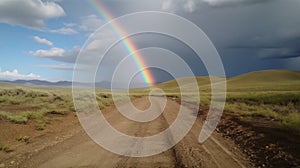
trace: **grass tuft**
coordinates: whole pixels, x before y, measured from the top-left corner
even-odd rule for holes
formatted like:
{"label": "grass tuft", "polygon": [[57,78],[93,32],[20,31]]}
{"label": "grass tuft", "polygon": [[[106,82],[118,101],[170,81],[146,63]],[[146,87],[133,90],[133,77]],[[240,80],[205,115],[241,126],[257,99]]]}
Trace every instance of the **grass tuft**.
{"label": "grass tuft", "polygon": [[5,144],[1,144],[0,142],[0,151],[9,152],[10,152],[13,150],[10,148],[11,147]]}
{"label": "grass tuft", "polygon": [[296,131],[300,131],[300,114],[298,113],[296,113],[294,112],[289,114],[283,118],[283,123],[282,127],[285,129]]}
{"label": "grass tuft", "polygon": [[28,122],[28,118],[26,116],[20,115],[16,115],[12,116],[9,116],[8,119],[12,122],[18,124],[26,124]]}
{"label": "grass tuft", "polygon": [[18,141],[20,141],[28,143],[29,141],[29,136],[20,135],[20,136],[15,139]]}

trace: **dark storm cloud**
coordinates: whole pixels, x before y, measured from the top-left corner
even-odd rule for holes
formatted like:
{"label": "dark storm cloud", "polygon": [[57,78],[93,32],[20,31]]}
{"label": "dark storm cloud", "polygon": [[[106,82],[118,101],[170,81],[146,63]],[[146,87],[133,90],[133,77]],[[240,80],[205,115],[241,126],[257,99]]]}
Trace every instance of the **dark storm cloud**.
{"label": "dark storm cloud", "polygon": [[212,6],[222,7],[225,6],[231,6],[246,5],[250,5],[254,4],[263,3],[270,1],[275,1],[273,0],[201,0],[204,2]]}
{"label": "dark storm cloud", "polygon": [[192,13],[198,11],[201,7],[206,5],[215,8],[232,7],[243,6],[252,5],[269,2],[270,1],[275,1],[273,0],[163,0],[162,3],[162,10],[170,12],[178,12],[182,11]]}
{"label": "dark storm cloud", "polygon": [[[289,66],[300,64],[300,31],[300,1],[296,0],[160,0],[144,1],[128,0],[124,1],[116,0],[100,0],[111,14],[116,17],[135,12],[148,11],[161,11],[172,12],[181,16],[193,22],[205,32],[215,45],[223,61],[227,75],[231,76],[251,71],[266,69],[289,69],[300,70],[300,66]],[[183,45],[169,39],[155,37],[145,36],[137,40],[137,44],[140,48],[152,46],[165,48],[174,52],[182,57],[198,75],[207,73],[200,60],[196,61],[192,51]],[[165,25],[171,29],[178,28],[176,25]]]}
{"label": "dark storm cloud", "polygon": [[[173,12],[191,21],[200,27],[205,32],[215,45],[224,63],[227,75],[238,74],[251,71],[265,69],[275,69],[280,68],[300,70],[300,67],[288,67],[285,60],[289,61],[292,58],[296,58],[300,56],[300,5],[300,1],[288,0],[197,0],[182,0],[170,1],[166,0],[162,1],[151,1],[152,10],[159,10]],[[138,1],[127,4],[127,8],[120,9],[123,13],[132,12],[136,9],[141,10],[141,2],[147,7],[147,2],[142,2]],[[178,51],[178,45],[174,42],[168,42],[169,50]],[[187,48],[180,50],[180,52],[187,61],[190,53]],[[118,14],[119,8],[115,5],[111,10]],[[150,42],[152,38],[145,38],[145,44]],[[161,10],[154,5],[156,3],[161,5]],[[170,29],[177,27],[174,25],[170,25]],[[192,64],[195,70],[198,66]],[[189,60],[193,60],[192,56]],[[149,6],[146,8],[149,10]],[[138,43],[143,44],[143,42]]]}
{"label": "dark storm cloud", "polygon": [[[289,67],[285,62],[279,60],[288,60],[299,57],[300,41],[300,10],[300,1],[278,1],[280,0],[248,6],[229,7],[208,9],[207,7],[201,7],[198,12],[190,14],[181,12],[183,16],[191,20],[204,30],[215,44],[223,60],[226,64],[225,69],[231,69],[229,75],[234,74],[238,74],[247,71],[259,70],[269,68],[280,68],[300,70],[299,67]],[[251,67],[247,66],[240,66],[244,60],[251,60]]]}
{"label": "dark storm cloud", "polygon": [[264,48],[266,49],[261,49],[259,52],[259,56],[260,56],[264,59],[287,59],[291,58],[300,57],[300,49],[286,48]]}

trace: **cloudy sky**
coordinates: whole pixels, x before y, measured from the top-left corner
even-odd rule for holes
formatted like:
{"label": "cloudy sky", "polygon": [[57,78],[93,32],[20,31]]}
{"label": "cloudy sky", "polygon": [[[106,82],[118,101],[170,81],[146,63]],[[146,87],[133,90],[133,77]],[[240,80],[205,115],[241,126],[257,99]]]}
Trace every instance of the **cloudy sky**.
{"label": "cloudy sky", "polygon": [[[154,0],[148,1],[132,0],[11,0],[0,0],[0,79],[10,80],[21,79],[38,79],[54,81],[63,80],[72,80],[72,71],[77,55],[90,35],[102,25],[108,21],[101,13],[104,8],[111,16],[116,18],[129,13],[147,11],[160,11],[174,13],[191,21],[202,29],[212,41],[220,55],[224,65],[226,76],[232,76],[257,70],[272,69],[281,69],[300,70],[300,0]],[[157,34],[145,35],[131,37],[138,49],[149,47],[158,47],[167,49],[177,54],[185,60],[196,75],[206,75],[205,69],[200,60],[195,59],[195,53],[189,48],[177,40]],[[107,59],[101,71],[99,80],[107,80],[114,66],[111,62],[118,63],[117,59]],[[154,75],[160,82],[169,75],[158,70],[152,70]],[[109,38],[99,39],[103,43]],[[96,5],[100,1],[102,9]],[[170,30],[177,26],[169,25]],[[113,57],[113,53],[106,56]]]}

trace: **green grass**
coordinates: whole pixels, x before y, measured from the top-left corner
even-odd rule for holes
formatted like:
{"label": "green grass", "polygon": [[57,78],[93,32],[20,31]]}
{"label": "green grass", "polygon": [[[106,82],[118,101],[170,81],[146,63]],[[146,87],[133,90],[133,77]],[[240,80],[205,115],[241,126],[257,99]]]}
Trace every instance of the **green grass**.
{"label": "green grass", "polygon": [[238,114],[245,116],[259,116],[271,118],[278,118],[280,114],[276,112],[269,106],[259,105],[261,106],[252,105],[248,105],[244,103],[227,103],[225,107],[225,110],[237,113]]}
{"label": "green grass", "polygon": [[278,105],[287,106],[288,104],[292,104],[298,106],[300,106],[300,92],[275,92],[266,92],[260,93],[254,92],[250,93],[248,92],[245,94],[239,93],[241,94],[230,94],[230,91],[229,94],[227,96],[227,102],[231,103],[233,102],[238,103],[243,102],[250,105],[270,104],[274,104]]}
{"label": "green grass", "polygon": [[231,85],[246,84],[251,85],[249,84],[254,84],[261,83],[259,84],[266,83],[274,83],[272,84],[276,85],[276,83],[280,84],[286,83],[299,82],[300,78],[300,74],[298,71],[282,70],[263,70],[265,71],[260,71],[252,72],[244,74],[234,77],[228,79],[228,84]]}
{"label": "green grass", "polygon": [[[227,97],[225,110],[231,111],[239,115],[243,115],[249,117],[260,116],[280,120],[283,128],[299,131],[300,97],[300,72],[283,70],[270,70],[254,72],[227,79]],[[7,120],[16,124],[25,124],[32,120],[36,125],[36,129],[41,130],[45,129],[46,123],[51,115],[64,115],[71,111],[75,111],[73,104],[71,90],[64,88],[58,88],[30,87],[4,84],[0,83],[1,87],[0,92],[0,120]],[[150,91],[155,88],[163,89],[167,97],[178,99],[182,98],[176,79],[163,83],[146,88],[131,89],[129,92],[131,98],[145,95],[149,95]],[[211,96],[210,77],[196,77],[197,82],[199,87],[201,106],[210,106]],[[96,89],[96,98],[99,108],[102,109],[113,104],[113,100],[110,91],[106,90]],[[191,78],[187,77],[178,79],[187,93],[183,93],[187,102],[195,102],[200,101],[192,94]],[[81,108],[89,108],[89,104],[82,100]],[[94,98],[85,97],[85,93],[82,92],[82,99],[90,100]],[[121,93],[117,100],[121,102],[124,98]],[[16,111],[8,107],[15,107]]]}
{"label": "green grass", "polygon": [[[281,122],[283,127],[295,130],[300,128],[297,126],[298,120],[296,116],[300,114],[300,72],[283,70],[269,70],[267,71],[262,71],[254,72],[235,77],[229,78],[227,80],[227,96],[225,110],[234,112],[235,114],[251,117],[259,116],[282,121]],[[202,106],[209,106],[211,99],[209,77],[201,77],[196,79],[199,84],[200,100]],[[181,98],[178,86],[175,80],[152,86],[164,89],[168,97],[177,96],[175,97]],[[198,102],[197,98],[192,96],[188,96],[185,101],[192,102]],[[184,82],[183,87],[189,87],[188,82],[189,78],[183,78]],[[135,90],[135,92],[141,91],[141,93],[146,93],[151,89],[139,90]]]}
{"label": "green grass", "polygon": [[102,109],[112,104],[113,102],[112,95],[110,94],[105,94],[100,92],[100,94],[99,92],[96,96],[96,99],[98,103],[99,108]]}
{"label": "green grass", "polygon": [[[227,79],[227,96],[225,110],[230,111],[242,116],[253,117],[259,116],[268,118],[272,121],[271,119],[276,119],[276,121],[280,121],[282,128],[294,131],[300,131],[300,78],[300,72],[284,70],[269,70],[263,71],[254,72]],[[199,83],[200,101],[202,106],[210,106],[211,96],[210,91],[211,89],[209,81],[207,77],[201,77],[196,79]],[[153,87],[158,87],[164,89],[168,96],[170,97],[174,95],[180,98],[180,94],[178,85],[175,80],[172,80]],[[186,99],[189,102],[196,102],[198,101],[196,97],[191,96]],[[188,82],[188,78],[184,78],[186,83],[182,87],[189,87]]]}
{"label": "green grass", "polygon": [[20,114],[22,115],[17,115],[9,116],[8,119],[12,122],[18,124],[26,124],[28,120],[28,117],[26,115]]}
{"label": "green grass", "polygon": [[33,120],[35,123],[37,131],[38,130],[44,130],[46,122],[47,122],[47,115],[52,114],[63,115],[67,113],[67,108],[63,109],[55,109],[54,106],[51,108],[43,108],[39,110],[33,111],[29,111],[21,112],[17,114],[15,114],[7,112],[0,112],[0,118],[2,119],[6,119],[13,123],[18,124],[26,124],[29,120]]}
{"label": "green grass", "polygon": [[38,88],[16,87],[18,88],[11,87],[7,87],[0,90],[0,104],[1,108],[0,115],[0,120],[7,120],[13,123],[18,124],[27,124],[30,120],[34,121],[37,130],[43,130],[45,127],[49,115],[64,115],[70,112],[74,111],[74,109],[70,90],[64,89],[53,90],[52,88],[47,89],[47,91],[44,89]]}
{"label": "green grass", "polygon": [[45,120],[41,119],[42,120],[36,120],[35,123],[36,130],[44,130],[45,128],[46,123]]}
{"label": "green grass", "polygon": [[281,127],[293,131],[300,131],[300,103],[300,92],[282,92],[278,93],[266,92],[258,92],[254,93],[238,93],[240,94],[233,93],[229,93],[228,96],[225,108],[225,110],[233,112],[240,115],[247,116],[259,116],[277,120],[281,122]]}
{"label": "green grass", "polygon": [[[35,125],[37,130],[44,130],[48,121],[54,115],[64,115],[70,112],[75,112],[71,92],[71,90],[66,88],[47,88],[47,92],[45,88],[34,88],[19,86],[6,86],[0,89],[0,104],[1,108],[0,113],[0,120],[6,120],[11,122],[15,124],[27,124],[29,121],[33,121]],[[100,109],[113,104],[113,100],[111,94],[108,92],[97,91],[97,100]],[[81,107],[86,108],[90,108],[87,102]],[[118,100],[122,100],[121,96]],[[83,94],[83,99],[85,98]]]}
{"label": "green grass", "polygon": [[29,141],[29,136],[23,135],[21,135],[17,137],[16,140],[19,141],[28,143]]}
{"label": "green grass", "polygon": [[12,150],[9,145],[3,144],[0,143],[0,151],[8,152],[12,151]]}
{"label": "green grass", "polygon": [[291,113],[285,116],[283,120],[283,125],[281,126],[285,129],[297,131],[300,131],[300,114],[298,113],[292,112],[294,113]]}

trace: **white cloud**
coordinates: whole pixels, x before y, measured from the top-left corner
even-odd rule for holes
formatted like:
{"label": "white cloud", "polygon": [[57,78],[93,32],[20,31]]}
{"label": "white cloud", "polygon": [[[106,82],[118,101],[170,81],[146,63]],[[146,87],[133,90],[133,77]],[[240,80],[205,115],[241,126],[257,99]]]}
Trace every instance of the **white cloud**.
{"label": "white cloud", "polygon": [[34,41],[38,42],[36,43],[44,44],[50,46],[54,45],[53,44],[52,42],[44,38],[41,38],[37,36],[35,36],[33,37]]}
{"label": "white cloud", "polygon": [[31,73],[27,74],[20,74],[17,69],[15,69],[12,71],[2,71],[0,67],[0,79],[5,80],[16,80],[21,79],[26,80],[37,79],[41,79],[41,76]]}
{"label": "white cloud", "polygon": [[49,50],[43,50],[29,51],[29,54],[36,57],[47,58],[54,60],[63,62],[74,63],[76,60],[76,58],[80,50],[80,47],[76,46],[71,49],[72,50],[67,50],[60,48],[54,47]]}
{"label": "white cloud", "polygon": [[207,3],[212,6],[220,6],[233,5],[246,4],[261,3],[269,0],[201,0],[206,3]]}
{"label": "white cloud", "polygon": [[103,21],[100,19],[95,15],[89,15],[80,18],[79,23],[63,23],[63,27],[59,28],[60,29],[55,29],[49,30],[49,32],[54,33],[69,35],[72,34],[76,34],[80,33],[77,31],[94,31],[100,27],[102,24],[103,26]]}
{"label": "white cloud", "polygon": [[168,11],[172,10],[173,6],[172,0],[166,0],[162,2],[162,10]]}
{"label": "white cloud", "polygon": [[198,4],[202,1],[196,0],[164,0],[162,3],[162,7],[161,5],[162,10],[171,12],[182,11],[190,13],[194,12],[197,8]]}
{"label": "white cloud", "polygon": [[0,22],[1,22],[13,25],[17,25],[34,28],[40,28],[44,27],[45,23],[44,24],[45,20],[58,17],[65,15],[65,13],[62,7],[58,4],[54,2],[37,0],[1,0],[0,3]]}
{"label": "white cloud", "polygon": [[73,70],[74,68],[74,66],[73,65],[59,64],[57,65],[37,65],[40,67],[53,69],[62,70]]}
{"label": "white cloud", "polygon": [[184,10],[190,12],[191,13],[195,11],[196,9],[196,3],[192,0],[187,1],[184,5]]}
{"label": "white cloud", "polygon": [[63,23],[65,27],[74,27],[78,24],[75,23]]}
{"label": "white cloud", "polygon": [[54,48],[49,49],[51,50],[38,50],[34,52],[32,51],[30,51],[30,54],[34,56],[41,57],[47,57],[60,56],[60,57],[64,55],[66,51],[64,49],[54,47]]}
{"label": "white cloud", "polygon": [[88,16],[82,17],[81,19],[81,23],[79,27],[81,30],[86,31],[94,31],[100,27],[103,23],[103,21],[99,19],[96,15],[90,15]]}
{"label": "white cloud", "polygon": [[235,3],[240,2],[245,0],[203,0],[203,2],[209,3],[208,4],[213,6],[222,5],[228,3]]}
{"label": "white cloud", "polygon": [[68,35],[73,34],[77,34],[78,32],[72,28],[68,27],[63,27],[59,29],[50,30],[50,32],[55,33]]}

